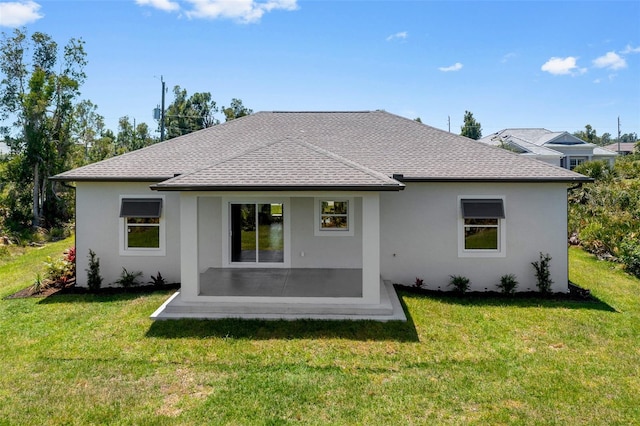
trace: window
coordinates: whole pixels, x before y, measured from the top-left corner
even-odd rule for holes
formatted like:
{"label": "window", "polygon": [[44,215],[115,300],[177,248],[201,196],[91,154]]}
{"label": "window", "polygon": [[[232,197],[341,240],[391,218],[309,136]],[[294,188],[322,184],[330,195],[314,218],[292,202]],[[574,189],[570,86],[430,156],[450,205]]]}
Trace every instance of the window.
{"label": "window", "polygon": [[314,216],[316,223],[316,235],[353,235],[352,210],[352,199],[316,199],[316,211]]}
{"label": "window", "polygon": [[121,234],[121,254],[156,255],[164,255],[164,221],[162,217],[162,210],[163,198],[126,198],[122,197],[120,206]]}
{"label": "window", "polygon": [[576,167],[586,162],[588,158],[584,157],[570,157],[570,170],[572,170]]}
{"label": "window", "polygon": [[459,257],[504,256],[505,233],[504,226],[505,213],[504,208],[504,202],[502,198],[460,198],[460,205],[461,213],[459,223]]}

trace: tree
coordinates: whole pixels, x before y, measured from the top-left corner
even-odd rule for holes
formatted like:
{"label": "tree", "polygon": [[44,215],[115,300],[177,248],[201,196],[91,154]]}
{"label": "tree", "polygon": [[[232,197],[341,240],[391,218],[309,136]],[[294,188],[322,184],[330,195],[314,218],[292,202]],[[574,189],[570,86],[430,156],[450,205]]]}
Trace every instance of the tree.
{"label": "tree", "polygon": [[464,123],[461,127],[461,135],[476,140],[480,139],[482,136],[482,131],[481,124],[475,120],[472,113],[468,111],[465,111],[464,118]]}
{"label": "tree", "polygon": [[120,154],[136,150],[150,145],[156,142],[156,141],[150,134],[148,126],[146,123],[132,124],[128,116],[124,116],[119,119],[118,128],[118,133],[116,138],[117,154]]}
{"label": "tree", "polygon": [[620,142],[623,143],[633,143],[638,141],[638,138],[636,133],[625,133],[620,136]]}
{"label": "tree", "polygon": [[581,131],[577,131],[573,133],[573,135],[587,142],[600,145],[601,143],[600,139],[597,135],[597,131],[589,124],[585,125],[585,130]]}
{"label": "tree", "polygon": [[230,121],[234,119],[249,115],[253,113],[253,110],[245,107],[240,99],[233,98],[231,102],[229,107],[223,107],[223,112],[225,116],[225,121]]}
{"label": "tree", "polygon": [[64,46],[61,56],[56,42],[47,34],[35,32],[29,38],[25,30],[15,29],[12,35],[3,34],[0,44],[0,69],[3,78],[0,88],[0,119],[14,119],[12,125],[0,129],[7,137],[14,131],[18,133],[12,138],[12,156],[8,168],[8,174],[16,194],[12,212],[18,214],[26,209],[25,192],[31,191],[31,223],[34,228],[40,226],[42,218],[51,222],[58,218],[60,206],[54,186],[46,177],[64,170],[74,146],[71,136],[71,119],[74,107],[73,102],[79,95],[79,89],[85,79],[86,54],[84,50],[84,42],[80,39],[72,39]]}
{"label": "tree", "polygon": [[173,90],[174,94],[174,101],[170,104],[165,113],[165,124],[167,139],[183,135],[212,126],[220,122],[213,115],[219,111],[209,92],[195,93],[190,97],[187,97],[187,91],[176,84]]}
{"label": "tree", "polygon": [[77,164],[77,166],[85,164],[89,161],[89,153],[91,149],[101,137],[102,134],[105,130],[104,117],[97,113],[97,106],[88,100],[84,100],[75,105],[72,123],[72,136],[77,146],[82,148],[82,162]]}

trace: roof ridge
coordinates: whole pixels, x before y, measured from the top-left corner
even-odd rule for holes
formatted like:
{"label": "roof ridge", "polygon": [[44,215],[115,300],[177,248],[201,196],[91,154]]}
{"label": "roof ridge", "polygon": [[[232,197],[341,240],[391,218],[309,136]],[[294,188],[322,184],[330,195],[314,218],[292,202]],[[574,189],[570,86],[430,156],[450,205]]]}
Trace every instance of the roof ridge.
{"label": "roof ridge", "polygon": [[342,163],[348,166],[356,169],[367,174],[372,177],[379,179],[383,181],[392,182],[398,182],[389,176],[375,170],[369,168],[352,160],[348,159],[330,151],[317,146],[311,143],[305,141],[294,139],[290,139],[294,142],[304,146],[319,153],[329,157]]}

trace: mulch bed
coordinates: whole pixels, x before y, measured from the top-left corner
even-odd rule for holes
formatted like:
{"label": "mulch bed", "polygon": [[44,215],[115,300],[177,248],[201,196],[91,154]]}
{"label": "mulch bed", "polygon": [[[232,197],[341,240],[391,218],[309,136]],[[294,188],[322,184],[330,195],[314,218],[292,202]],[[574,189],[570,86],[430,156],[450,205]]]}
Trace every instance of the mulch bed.
{"label": "mulch bed", "polygon": [[119,287],[103,287],[97,290],[93,290],[83,287],[76,287],[74,284],[66,287],[50,287],[44,288],[41,292],[32,294],[30,286],[4,298],[5,299],[13,299],[34,297],[37,298],[44,298],[55,295],[78,294],[112,295],[119,294],[146,294],[161,290],[176,290],[180,288],[180,283],[173,283],[160,286],[150,285],[140,285],[127,288]]}
{"label": "mulch bed", "polygon": [[462,294],[454,291],[447,291],[433,290],[398,284],[394,284],[394,287],[399,290],[414,294],[434,296],[445,296],[484,299],[493,299],[497,298],[512,299],[524,299],[541,298],[551,300],[568,301],[592,301],[596,300],[591,294],[590,290],[582,288],[570,282],[568,293],[557,293],[543,294],[539,292],[530,291],[524,292],[518,292],[511,294],[506,294],[501,292],[491,291],[480,292],[478,291],[469,291]]}

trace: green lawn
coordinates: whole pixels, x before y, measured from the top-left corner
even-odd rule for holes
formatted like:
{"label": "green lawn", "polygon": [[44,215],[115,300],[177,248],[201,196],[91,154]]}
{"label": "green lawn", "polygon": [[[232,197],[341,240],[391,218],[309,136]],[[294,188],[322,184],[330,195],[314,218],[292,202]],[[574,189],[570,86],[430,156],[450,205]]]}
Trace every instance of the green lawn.
{"label": "green lawn", "polygon": [[[586,303],[540,300],[462,299],[401,294],[411,320],[406,323],[283,321],[172,321],[152,323],[147,317],[169,296],[169,291],[143,295],[66,295],[40,299],[0,300],[0,424],[31,425],[62,424],[364,424],[615,424],[624,425],[640,423],[640,282],[578,250],[571,249],[571,280],[592,290],[600,300]],[[25,255],[20,266],[0,267],[0,298],[30,283],[34,271],[48,252],[60,252],[69,245],[68,240]],[[79,271],[86,269],[80,258]]]}

